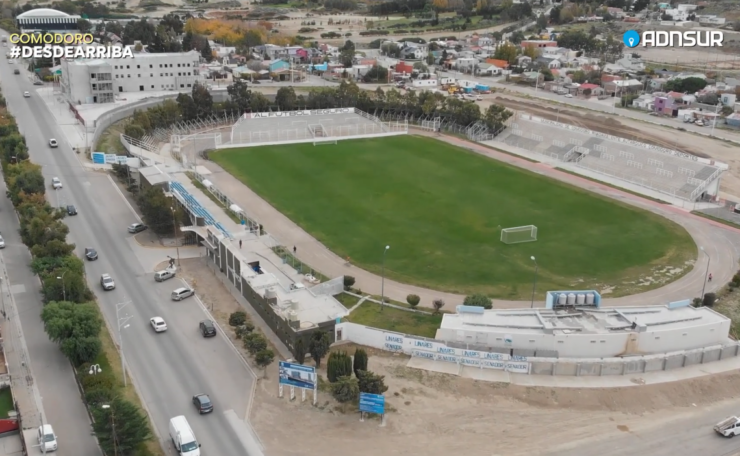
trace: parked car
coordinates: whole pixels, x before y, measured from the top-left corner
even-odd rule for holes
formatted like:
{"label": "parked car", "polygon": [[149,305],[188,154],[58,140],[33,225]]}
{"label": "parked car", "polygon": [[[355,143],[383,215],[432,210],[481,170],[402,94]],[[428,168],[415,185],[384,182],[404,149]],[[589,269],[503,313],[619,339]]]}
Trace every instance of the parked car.
{"label": "parked car", "polygon": [[52,186],[55,190],[63,188],[63,185],[58,177],[53,177],[52,180]]}
{"label": "parked car", "polygon": [[49,140],[49,146],[52,148],[56,148],[58,147],[58,143],[56,139],[53,138]]}
{"label": "parked car", "polygon": [[115,283],[111,276],[106,273],[101,275],[101,279],[100,280],[102,288],[107,291],[115,289]]}
{"label": "parked car", "polygon": [[5,242],[3,237],[1,235],[0,238],[0,249],[4,249],[5,247]]}
{"label": "parked car", "polygon": [[40,449],[44,453],[56,451],[58,448],[57,438],[51,425],[49,424],[44,424],[38,428],[37,437]]}
{"label": "parked car", "polygon": [[175,277],[176,273],[175,269],[166,269],[159,271],[155,272],[154,278],[156,282],[162,282],[171,278]]}
{"label": "parked car", "polygon": [[68,205],[66,209],[69,216],[72,216],[77,215],[77,211],[75,206],[73,205]]}
{"label": "parked car", "polygon": [[174,301],[179,301],[186,298],[194,295],[194,290],[190,288],[186,287],[182,287],[174,290],[171,294],[171,299]]}
{"label": "parked car", "polygon": [[30,98],[31,94],[30,96],[30,92],[26,91],[25,91],[23,95],[24,95],[25,98]]}
{"label": "parked car", "polygon": [[154,317],[150,319],[150,324],[156,333],[167,331],[167,327],[166,323],[163,318],[159,317]]}
{"label": "parked car", "polygon": [[211,337],[216,336],[216,328],[215,323],[211,320],[202,320],[199,325],[200,330],[203,337]]}
{"label": "parked car", "polygon": [[208,395],[204,394],[200,394],[193,396],[192,401],[196,408],[199,412],[199,414],[211,413],[214,409],[213,405]]}
{"label": "parked car", "polygon": [[93,261],[98,259],[98,255],[97,251],[93,248],[92,247],[89,247],[85,248],[85,256],[89,261]]}
{"label": "parked car", "polygon": [[148,227],[145,225],[141,223],[132,223],[128,228],[128,232],[131,233],[138,233],[147,229]]}
{"label": "parked car", "polygon": [[[20,71],[19,69],[15,69],[14,71],[14,75],[20,75]],[[12,63],[12,59],[10,62]]]}

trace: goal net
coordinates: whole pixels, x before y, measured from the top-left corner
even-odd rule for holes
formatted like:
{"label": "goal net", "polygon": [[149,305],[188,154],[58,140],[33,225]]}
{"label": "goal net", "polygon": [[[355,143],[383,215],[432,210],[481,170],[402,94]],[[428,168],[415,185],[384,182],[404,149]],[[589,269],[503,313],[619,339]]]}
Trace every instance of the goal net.
{"label": "goal net", "polygon": [[537,227],[533,225],[523,226],[502,229],[501,234],[501,242],[508,244],[512,244],[528,242],[532,242],[537,240]]}

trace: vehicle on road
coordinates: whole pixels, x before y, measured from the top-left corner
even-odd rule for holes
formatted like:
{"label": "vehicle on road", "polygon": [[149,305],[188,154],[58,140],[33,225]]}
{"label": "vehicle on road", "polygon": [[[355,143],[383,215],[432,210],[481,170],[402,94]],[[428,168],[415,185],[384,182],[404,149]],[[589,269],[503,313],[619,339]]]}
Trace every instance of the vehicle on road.
{"label": "vehicle on road", "polygon": [[171,299],[174,301],[179,301],[186,298],[194,295],[194,290],[190,288],[186,287],[182,287],[174,290],[171,294]]}
{"label": "vehicle on road", "polygon": [[25,91],[23,95],[24,95],[25,98],[30,98],[31,94],[30,96],[30,92],[26,91]]}
{"label": "vehicle on road", "polygon": [[85,250],[85,256],[89,261],[93,261],[98,259],[98,254],[96,250],[94,248],[90,247],[86,247]]}
{"label": "vehicle on road", "polygon": [[201,333],[203,337],[212,337],[216,336],[216,328],[215,323],[211,320],[204,320],[200,322],[199,327]]}
{"label": "vehicle on road", "polygon": [[208,395],[204,394],[200,394],[193,396],[192,401],[196,408],[199,412],[199,414],[211,413],[214,408],[212,403]]}
{"label": "vehicle on road", "polygon": [[132,223],[128,228],[128,232],[131,233],[138,233],[147,229],[148,227],[145,225],[141,223]]}
{"label": "vehicle on road", "polygon": [[[14,72],[15,75],[20,75],[20,71],[19,69],[15,69]],[[10,62],[12,63],[12,59]]]}
{"label": "vehicle on road", "polygon": [[176,416],[178,417],[171,418],[169,424],[169,433],[177,453],[182,456],[200,456],[200,448],[201,446],[197,441],[193,432],[184,416]]}
{"label": "vehicle on road", "polygon": [[150,319],[150,323],[155,332],[160,333],[158,332],[163,332],[167,330],[167,326],[166,323],[162,317],[153,317]]}
{"label": "vehicle on road", "polygon": [[77,215],[77,210],[75,206],[73,205],[68,205],[66,209],[69,216],[73,216]]}
{"label": "vehicle on road", "polygon": [[52,148],[56,148],[58,147],[58,143],[56,139],[53,138],[49,140],[49,146]]}
{"label": "vehicle on road", "polygon": [[55,190],[63,188],[63,185],[58,177],[53,177],[52,180],[52,186]]}
{"label": "vehicle on road", "polygon": [[567,98],[573,98],[573,95],[569,93],[564,96]]}
{"label": "vehicle on road", "polygon": [[716,425],[714,427],[715,432],[725,437],[731,438],[736,435],[740,434],[740,419],[736,415],[731,417],[727,418]]}
{"label": "vehicle on road", "polygon": [[45,424],[38,428],[37,436],[40,448],[43,453],[56,451],[58,448],[57,438],[50,424]]}
{"label": "vehicle on road", "polygon": [[5,247],[5,243],[4,239],[0,234],[0,249],[4,249]]}
{"label": "vehicle on road", "polygon": [[171,278],[175,277],[176,273],[174,268],[169,268],[167,269],[155,272],[154,279],[158,282],[162,282]]}
{"label": "vehicle on road", "polygon": [[38,80],[35,80],[33,84],[39,86],[43,85],[43,81],[36,79]]}
{"label": "vehicle on road", "polygon": [[109,274],[105,273],[101,275],[101,280],[100,280],[102,288],[107,291],[109,290],[113,290],[115,287],[115,283],[111,276]]}
{"label": "vehicle on road", "polygon": [[290,290],[299,290],[304,289],[306,288],[304,284],[297,282],[290,284]]}

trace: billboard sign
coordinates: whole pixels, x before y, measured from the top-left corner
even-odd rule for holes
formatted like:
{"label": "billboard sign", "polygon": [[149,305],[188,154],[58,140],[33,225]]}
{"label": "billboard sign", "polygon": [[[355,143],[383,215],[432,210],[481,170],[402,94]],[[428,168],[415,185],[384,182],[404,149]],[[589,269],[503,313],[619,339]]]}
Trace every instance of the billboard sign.
{"label": "billboard sign", "polygon": [[127,164],[128,156],[118,156],[114,154],[108,154],[101,152],[92,152],[92,160],[94,164]]}
{"label": "billboard sign", "polygon": [[359,410],[362,412],[384,415],[385,401],[384,395],[380,395],[360,392],[360,399]]}
{"label": "billboard sign", "polygon": [[315,367],[312,367],[281,361],[279,363],[279,384],[305,389],[315,390],[317,387],[317,379]]}

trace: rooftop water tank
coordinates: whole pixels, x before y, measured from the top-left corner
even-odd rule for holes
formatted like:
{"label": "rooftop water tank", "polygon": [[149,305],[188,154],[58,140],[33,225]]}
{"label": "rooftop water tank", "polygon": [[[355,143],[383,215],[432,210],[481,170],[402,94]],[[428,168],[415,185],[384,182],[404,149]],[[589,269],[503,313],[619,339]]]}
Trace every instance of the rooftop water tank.
{"label": "rooftop water tank", "polygon": [[288,319],[290,322],[294,322],[299,321],[297,313],[294,311],[291,310],[287,312]]}
{"label": "rooftop water tank", "polygon": [[265,292],[265,299],[273,299],[277,298],[277,295],[274,289],[275,288],[268,288]]}
{"label": "rooftop water tank", "polygon": [[575,305],[576,301],[576,295],[573,293],[569,293],[567,297],[567,304],[570,305]]}
{"label": "rooftop water tank", "polygon": [[586,296],[586,304],[589,305],[593,305],[595,300],[595,296],[594,293],[587,293]]}
{"label": "rooftop water tank", "polygon": [[581,293],[580,292],[577,296],[576,303],[579,305],[584,305],[586,299],[585,294]]}
{"label": "rooftop water tank", "polygon": [[560,305],[566,305],[567,301],[567,294],[565,293],[559,293],[557,299],[557,304]]}
{"label": "rooftop water tank", "polygon": [[296,301],[291,301],[290,306],[291,310],[297,312],[299,309],[299,303]]}

